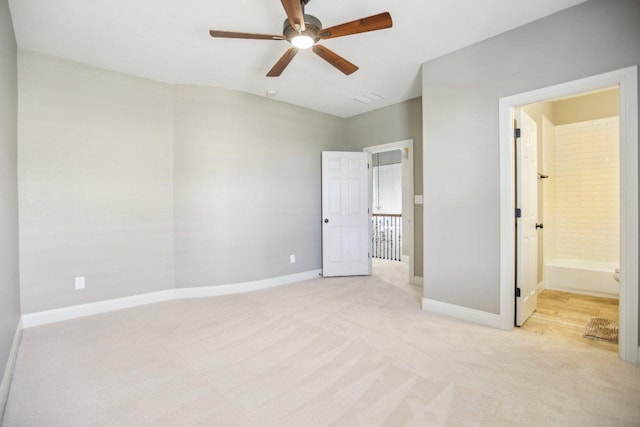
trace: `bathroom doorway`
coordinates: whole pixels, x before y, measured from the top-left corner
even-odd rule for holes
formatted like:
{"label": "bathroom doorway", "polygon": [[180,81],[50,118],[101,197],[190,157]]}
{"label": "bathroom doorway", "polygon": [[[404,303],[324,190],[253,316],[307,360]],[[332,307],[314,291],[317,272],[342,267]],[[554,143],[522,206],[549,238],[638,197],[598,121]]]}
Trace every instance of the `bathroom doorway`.
{"label": "bathroom doorway", "polygon": [[[500,322],[503,328],[508,330],[513,329],[516,318],[516,305],[529,296],[540,297],[539,283],[533,283],[531,292],[522,292],[517,296],[517,287],[521,287],[522,277],[516,277],[516,264],[523,259],[522,253],[517,253],[516,224],[519,218],[516,202],[516,161],[513,124],[518,109],[522,109],[531,104],[563,101],[577,96],[593,94],[615,88],[619,89],[619,182],[619,239],[620,280],[619,289],[619,314],[620,324],[618,353],[623,360],[639,363],[638,342],[638,144],[638,122],[637,67],[627,68],[500,99],[501,195],[501,286]],[[547,286],[546,281],[560,280],[569,273],[582,273],[583,265],[570,258],[558,258],[562,255],[557,242],[560,218],[546,218],[555,221],[556,249],[555,259],[564,261],[542,264],[543,286]],[[589,219],[587,214],[597,206],[589,206],[572,215],[575,222],[569,229],[578,236],[580,230],[577,222]],[[569,293],[580,295],[579,290],[590,287],[586,280],[577,275],[579,285],[572,285]],[[532,222],[537,233],[548,226],[543,221]],[[528,254],[538,257],[537,244],[529,246]],[[541,258],[544,262],[544,248],[551,242],[541,238],[542,251]],[[579,241],[575,250],[586,249],[586,241]],[[605,266],[607,276],[613,280],[614,271]],[[540,175],[541,186],[547,185],[548,179]],[[538,277],[537,267],[530,276],[535,281]],[[556,190],[558,190],[558,165],[556,161]],[[593,265],[586,270],[598,270]],[[541,175],[552,175],[538,170]],[[590,186],[599,186],[592,182]],[[563,290],[549,289],[558,292]],[[586,305],[581,302],[576,305]],[[553,230],[553,224],[549,226]]]}
{"label": "bathroom doorway", "polygon": [[[516,296],[516,325],[534,333],[558,336],[593,347],[617,352],[617,338],[619,326],[619,285],[615,278],[620,265],[620,244],[619,89],[615,87],[519,107],[521,138],[516,144],[525,145],[527,137],[536,138],[529,145],[535,150],[530,195],[519,186],[519,204],[525,197],[534,198],[536,211],[529,231],[535,234],[534,250],[537,263],[531,266],[535,287],[525,295]],[[516,231],[518,249],[525,238],[523,229],[529,225],[519,220]],[[522,273],[523,259],[517,258],[517,274]],[[516,174],[521,175],[521,165],[516,161]],[[527,135],[521,133],[530,125]],[[527,311],[524,305],[529,305],[532,311]]]}

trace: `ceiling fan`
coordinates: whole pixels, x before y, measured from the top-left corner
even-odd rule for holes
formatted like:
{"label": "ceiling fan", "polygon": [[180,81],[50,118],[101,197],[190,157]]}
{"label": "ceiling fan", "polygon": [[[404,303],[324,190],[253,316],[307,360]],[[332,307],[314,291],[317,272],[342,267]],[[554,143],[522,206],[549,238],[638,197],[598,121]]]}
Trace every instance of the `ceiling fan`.
{"label": "ceiling fan", "polygon": [[322,23],[316,17],[304,13],[305,5],[311,0],[280,0],[288,17],[283,23],[283,35],[270,35],[211,30],[210,35],[216,38],[229,38],[267,40],[283,40],[291,43],[293,47],[289,48],[281,58],[267,74],[268,77],[276,77],[281,75],[284,70],[296,55],[300,49],[311,48],[313,52],[345,74],[349,75],[358,70],[358,67],[332,51],[318,43],[318,41],[355,34],[383,29],[392,27],[392,20],[390,14],[386,12],[335,26],[327,28],[322,28]]}

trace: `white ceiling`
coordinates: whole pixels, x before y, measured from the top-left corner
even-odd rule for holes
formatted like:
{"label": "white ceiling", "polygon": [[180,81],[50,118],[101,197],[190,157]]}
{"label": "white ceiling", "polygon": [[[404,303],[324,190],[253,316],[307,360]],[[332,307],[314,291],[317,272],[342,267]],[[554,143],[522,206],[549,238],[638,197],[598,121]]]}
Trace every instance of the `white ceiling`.
{"label": "white ceiling", "polygon": [[[413,98],[421,95],[420,66],[424,62],[585,1],[577,0],[311,0],[305,12],[315,16],[327,27],[387,11],[391,13],[395,25],[390,29],[327,40],[322,44],[360,67],[356,73],[346,76],[309,51],[300,52],[279,78],[264,77],[289,46],[286,41],[214,39],[207,33],[211,29],[281,35],[285,14],[280,0],[11,0],[10,6],[19,47],[73,60],[95,66],[170,83],[200,84],[228,88],[265,96],[267,89],[276,89],[275,99],[342,117],[347,117]],[[351,99],[367,91],[383,95],[384,100],[366,105]]]}

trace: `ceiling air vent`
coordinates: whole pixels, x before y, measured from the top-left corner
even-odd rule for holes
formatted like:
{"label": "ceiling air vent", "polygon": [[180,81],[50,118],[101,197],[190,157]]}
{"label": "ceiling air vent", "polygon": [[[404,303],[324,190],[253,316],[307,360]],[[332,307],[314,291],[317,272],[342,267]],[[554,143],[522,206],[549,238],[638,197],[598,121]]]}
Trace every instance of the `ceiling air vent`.
{"label": "ceiling air vent", "polygon": [[355,101],[366,104],[371,104],[379,101],[383,99],[384,99],[384,97],[378,94],[371,92],[367,93],[365,93],[357,96],[353,98]]}

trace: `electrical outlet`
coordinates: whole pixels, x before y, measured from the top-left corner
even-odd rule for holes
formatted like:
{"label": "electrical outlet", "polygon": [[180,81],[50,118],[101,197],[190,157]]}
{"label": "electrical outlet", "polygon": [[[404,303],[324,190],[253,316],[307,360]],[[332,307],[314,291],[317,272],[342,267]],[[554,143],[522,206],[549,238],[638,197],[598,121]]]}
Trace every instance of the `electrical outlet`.
{"label": "electrical outlet", "polygon": [[85,289],[85,277],[76,277],[75,280],[75,289],[78,290]]}
{"label": "electrical outlet", "polygon": [[293,264],[296,262],[295,255],[296,254],[292,254],[291,256],[290,254],[290,263]]}

